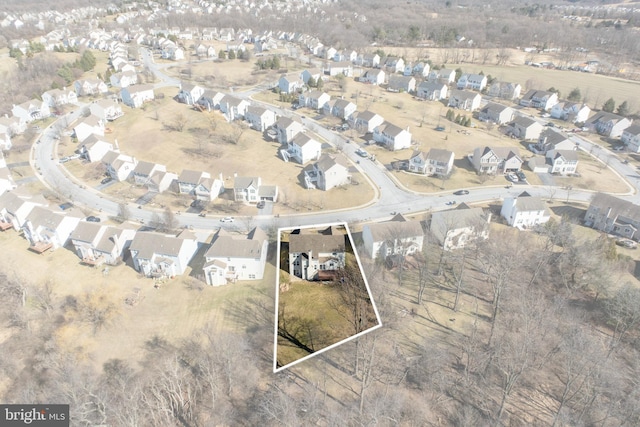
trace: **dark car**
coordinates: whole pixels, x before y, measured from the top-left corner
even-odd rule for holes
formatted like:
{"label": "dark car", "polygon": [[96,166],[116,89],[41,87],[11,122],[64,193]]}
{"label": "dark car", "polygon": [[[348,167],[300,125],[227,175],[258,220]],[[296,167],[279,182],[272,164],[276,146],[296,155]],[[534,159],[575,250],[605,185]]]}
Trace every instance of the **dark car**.
{"label": "dark car", "polygon": [[517,171],[516,174],[520,181],[526,181],[526,177],[524,173],[520,171]]}
{"label": "dark car", "polygon": [[465,195],[469,194],[469,191],[467,190],[459,190],[453,193],[455,195]]}
{"label": "dark car", "polygon": [[102,179],[100,183],[102,184],[106,184],[112,181],[112,178],[111,177],[107,177],[103,179]]}
{"label": "dark car", "polygon": [[93,216],[88,216],[86,219],[86,221],[91,222],[101,222],[101,219],[99,217]]}
{"label": "dark car", "polygon": [[265,201],[259,201],[256,206],[259,209],[261,209],[265,207]]}

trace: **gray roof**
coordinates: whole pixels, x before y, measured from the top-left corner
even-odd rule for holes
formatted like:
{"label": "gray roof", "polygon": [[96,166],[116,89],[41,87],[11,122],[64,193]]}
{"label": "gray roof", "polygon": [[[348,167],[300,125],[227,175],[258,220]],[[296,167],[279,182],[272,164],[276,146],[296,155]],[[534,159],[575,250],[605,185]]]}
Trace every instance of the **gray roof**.
{"label": "gray roof", "polygon": [[640,126],[639,124],[635,124],[625,129],[625,131],[623,132],[633,135],[640,135]]}
{"label": "gray roof", "polygon": [[528,117],[522,116],[516,116],[512,121],[510,124],[511,125],[517,124],[525,128],[526,128],[538,122]]}
{"label": "gray roof", "polygon": [[96,237],[103,226],[99,224],[94,223],[85,221],[80,221],[69,237],[73,240],[77,240],[79,241],[92,243]]}
{"label": "gray roof", "polygon": [[202,178],[205,172],[201,171],[187,170],[183,170],[179,176],[178,179],[179,182],[189,183],[194,184],[198,184]]}
{"label": "gray roof", "polygon": [[318,234],[291,234],[289,237],[289,253],[307,253],[312,252],[314,258],[317,258],[320,253],[344,252],[346,247],[345,240],[346,236],[343,234],[330,235]]}
{"label": "gray roof", "polygon": [[384,121],[380,126],[380,129],[386,134],[391,135],[389,136],[394,137],[400,134],[404,129],[401,128],[389,122]]}
{"label": "gray roof", "polygon": [[306,134],[302,133],[298,133],[293,139],[292,142],[301,147],[313,141],[314,141],[319,144],[321,144],[319,142],[310,137]]}
{"label": "gray roof", "polygon": [[243,189],[252,186],[258,188],[260,187],[260,178],[258,177],[243,177],[237,176],[234,180],[234,188],[238,189],[239,188]]}
{"label": "gray roof", "polygon": [[518,211],[543,211],[547,212],[546,205],[540,197],[528,196],[530,195],[522,196],[522,195],[516,198],[516,204]]}
{"label": "gray roof", "polygon": [[153,232],[137,232],[131,244],[130,250],[138,252],[137,257],[144,259],[151,259],[154,254],[173,256],[177,256],[184,243],[184,239],[178,238],[173,236],[169,236]]}
{"label": "gray roof", "polygon": [[551,129],[545,129],[541,134],[538,140],[547,144],[551,144],[555,145],[568,139],[565,135],[559,132],[555,131]]}
{"label": "gray roof", "polygon": [[134,174],[148,176],[152,171],[156,164],[154,163],[143,161],[139,161],[133,171]]}
{"label": "gray roof", "polygon": [[476,96],[480,96],[478,93],[464,90],[453,89],[455,90],[452,90],[451,97],[452,97],[460,99],[472,99],[476,97]]}
{"label": "gray roof", "polygon": [[451,158],[454,154],[453,152],[448,150],[435,148],[431,148],[427,154],[426,158],[434,160],[438,162],[444,163],[448,163]]}
{"label": "gray roof", "polygon": [[632,221],[640,221],[640,206],[626,200],[621,199],[605,193],[596,193],[593,198],[590,204],[590,208],[595,207],[603,211],[611,209],[609,216],[614,218],[620,216],[622,216]]}
{"label": "gray roof", "polygon": [[404,217],[400,218],[395,218],[390,221],[378,223],[368,224],[363,227],[369,228],[374,241],[384,241],[392,239],[402,239],[420,236],[425,234],[419,221],[412,220],[408,221]]}
{"label": "gray roof", "polygon": [[205,256],[206,259],[215,258],[260,258],[262,255],[263,244],[267,239],[266,234],[260,229],[256,227],[248,235],[238,236],[232,236],[227,233],[222,233],[218,232]]}
{"label": "gray roof", "polygon": [[504,105],[492,102],[490,102],[480,111],[485,112],[491,112],[498,113],[498,114],[511,107]]}
{"label": "gray roof", "polygon": [[316,168],[321,171],[326,172],[334,167],[338,165],[348,170],[348,167],[344,158],[330,155],[325,153],[319,159],[316,163]]}
{"label": "gray roof", "polygon": [[482,208],[469,208],[465,209],[456,209],[432,213],[430,229],[439,241],[443,242],[448,232],[452,230],[470,227],[476,227],[482,224],[484,226],[488,221],[488,217]]}

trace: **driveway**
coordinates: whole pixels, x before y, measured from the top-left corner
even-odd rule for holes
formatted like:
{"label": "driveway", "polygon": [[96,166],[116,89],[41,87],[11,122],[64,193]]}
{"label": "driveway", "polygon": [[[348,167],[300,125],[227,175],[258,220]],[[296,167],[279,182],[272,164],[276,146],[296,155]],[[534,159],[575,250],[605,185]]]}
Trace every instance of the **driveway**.
{"label": "driveway", "polygon": [[553,175],[547,172],[548,173],[539,173],[537,174],[539,177],[543,185],[548,186],[556,186],[555,181]]}

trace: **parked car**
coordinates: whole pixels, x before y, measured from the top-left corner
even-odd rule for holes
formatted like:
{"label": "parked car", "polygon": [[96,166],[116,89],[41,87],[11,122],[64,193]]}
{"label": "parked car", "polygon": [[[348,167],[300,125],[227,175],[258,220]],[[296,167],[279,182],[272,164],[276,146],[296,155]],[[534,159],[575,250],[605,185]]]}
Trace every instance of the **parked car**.
{"label": "parked car", "polygon": [[106,177],[102,179],[100,183],[102,184],[106,184],[112,181],[112,178],[110,177]]}
{"label": "parked car", "polygon": [[101,218],[94,216],[88,216],[86,219],[86,221],[90,222],[94,222],[96,223],[101,222]]}
{"label": "parked car", "polygon": [[632,249],[636,249],[637,247],[637,243],[629,239],[619,238],[621,239],[617,239],[615,243],[620,246],[625,248]]}
{"label": "parked car", "polygon": [[526,178],[525,174],[521,171],[517,171],[516,174],[519,180],[522,181],[526,181]]}
{"label": "parked car", "polygon": [[265,206],[265,201],[259,201],[256,206],[259,209],[263,209]]}
{"label": "parked car", "polygon": [[453,193],[455,195],[466,195],[470,193],[468,192],[470,191],[462,189],[464,190],[459,190]]}
{"label": "parked car", "polygon": [[220,219],[220,222],[234,222],[234,218],[232,217],[225,217]]}
{"label": "parked car", "polygon": [[71,203],[70,202],[66,202],[59,205],[60,209],[62,210],[66,210],[72,208],[74,205]]}

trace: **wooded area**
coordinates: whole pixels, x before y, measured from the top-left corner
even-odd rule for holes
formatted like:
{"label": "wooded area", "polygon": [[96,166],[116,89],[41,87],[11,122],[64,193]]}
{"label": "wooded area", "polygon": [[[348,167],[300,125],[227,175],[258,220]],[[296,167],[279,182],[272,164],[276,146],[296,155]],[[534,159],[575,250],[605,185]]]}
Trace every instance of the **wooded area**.
{"label": "wooded area", "polygon": [[538,233],[523,233],[495,226],[490,238],[459,251],[441,252],[432,241],[421,255],[388,271],[382,264],[366,264],[366,272],[384,327],[278,374],[271,374],[274,296],[259,295],[244,301],[229,301],[229,307],[242,308],[245,333],[216,332],[210,327],[177,343],[149,336],[141,360],[110,360],[97,370],[90,359],[60,345],[60,333],[68,322],[87,322],[97,335],[123,313],[101,295],[57,295],[54,283],[34,283],[5,272],[0,281],[0,320],[5,327],[0,352],[5,402],[70,402],[74,425],[277,425],[389,425],[393,424],[474,426],[481,425],[574,425],[631,426],[640,423],[639,349],[640,293],[637,282],[619,283],[634,261],[617,254],[615,244],[603,234],[575,234],[581,229],[565,220],[550,223]]}

